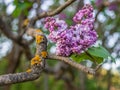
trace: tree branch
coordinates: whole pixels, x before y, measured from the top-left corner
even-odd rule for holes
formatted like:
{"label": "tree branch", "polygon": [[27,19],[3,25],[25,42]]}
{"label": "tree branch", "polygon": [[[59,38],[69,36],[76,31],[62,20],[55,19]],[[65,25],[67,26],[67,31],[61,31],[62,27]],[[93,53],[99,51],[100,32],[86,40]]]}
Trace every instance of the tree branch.
{"label": "tree branch", "polygon": [[6,73],[14,73],[19,65],[22,53],[23,53],[23,51],[17,44],[13,44],[12,50],[11,51],[9,55],[8,54],[9,61],[8,59],[8,64],[7,68]]}
{"label": "tree branch", "polygon": [[[29,50],[30,50],[29,47],[29,43],[27,43],[27,42],[24,38],[23,39],[21,35],[14,34],[9,26],[10,25],[6,25],[8,24],[4,21],[2,20],[4,19],[0,18],[0,29],[6,37],[7,37],[17,44],[24,49],[24,51],[28,58],[31,59],[32,56]],[[20,27],[19,26],[19,28],[20,28]]]}
{"label": "tree branch", "polygon": [[85,72],[89,74],[95,75],[95,69],[89,68],[85,66],[75,62],[69,58],[67,57],[58,56],[53,54],[49,54],[48,57],[48,59],[53,59],[62,61],[76,68]]}
{"label": "tree branch", "polygon": [[0,18],[0,29],[6,37],[10,38],[10,39],[19,45],[24,47],[26,44],[26,40],[24,39],[20,39],[18,35],[13,33],[11,29],[6,23],[5,20],[4,22],[2,18]]}
{"label": "tree branch", "polygon": [[[15,83],[28,81],[37,79],[39,76],[42,70],[42,68],[40,67],[36,67],[36,71],[35,69],[34,72],[28,73],[26,72],[13,74],[1,75],[0,78],[0,85],[14,84]],[[38,70],[38,68],[39,68],[39,69]]]}
{"label": "tree branch", "polygon": [[0,30],[9,38],[16,42],[17,42],[17,35],[13,34],[8,25],[6,25],[6,24],[2,19],[1,17],[0,19]]}
{"label": "tree branch", "polygon": [[33,18],[32,18],[30,22],[32,22],[32,24],[34,24],[36,20],[46,17],[51,16],[53,16],[60,13],[61,12],[67,7],[74,2],[78,0],[67,0],[64,4],[60,6],[56,9],[49,12],[44,12]]}
{"label": "tree branch", "polygon": [[41,56],[41,52],[44,51],[46,51],[47,45],[47,41],[45,36],[40,32],[40,33],[34,31],[36,30],[32,29],[28,29],[29,33],[28,31],[28,34],[34,36],[35,37],[37,35],[42,35],[43,37],[43,41],[42,41],[38,44],[37,42],[36,45],[36,55],[39,55],[42,61],[43,62],[41,62],[37,64],[33,64],[35,65],[31,66],[30,72],[25,72],[13,74],[1,75],[0,78],[0,85],[4,85],[16,83],[21,82],[29,81],[37,79],[40,75],[41,71],[42,73],[45,58]]}

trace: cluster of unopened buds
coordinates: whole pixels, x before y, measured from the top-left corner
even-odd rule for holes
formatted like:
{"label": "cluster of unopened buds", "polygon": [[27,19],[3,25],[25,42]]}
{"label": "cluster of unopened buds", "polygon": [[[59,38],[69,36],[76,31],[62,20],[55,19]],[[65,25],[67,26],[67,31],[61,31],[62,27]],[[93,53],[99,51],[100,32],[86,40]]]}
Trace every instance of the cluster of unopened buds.
{"label": "cluster of unopened buds", "polygon": [[97,38],[97,34],[95,30],[94,29],[94,22],[93,11],[93,7],[91,5],[87,4],[82,8],[82,9],[77,12],[73,18],[73,20],[75,23],[75,25],[71,26],[68,27],[67,23],[63,20],[59,20],[57,17],[57,19],[52,17],[47,17],[45,20],[45,28],[46,28],[50,31],[49,38],[51,40],[56,43],[56,54],[59,55],[64,56],[68,56],[72,54],[72,53],[76,53],[79,54],[84,51],[88,48],[93,44],[96,42]]}

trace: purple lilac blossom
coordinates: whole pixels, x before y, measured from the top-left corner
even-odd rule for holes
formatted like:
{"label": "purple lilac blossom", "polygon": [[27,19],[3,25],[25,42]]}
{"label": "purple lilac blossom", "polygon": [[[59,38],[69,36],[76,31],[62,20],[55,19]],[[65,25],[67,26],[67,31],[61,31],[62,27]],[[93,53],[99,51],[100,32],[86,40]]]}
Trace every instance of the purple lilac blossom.
{"label": "purple lilac blossom", "polygon": [[94,23],[93,10],[92,6],[87,4],[88,5],[85,5],[82,9],[77,12],[73,18],[73,20],[76,24],[74,26],[70,26],[68,29],[68,26],[64,20],[55,19],[52,17],[47,17],[45,20],[45,27],[50,31],[49,38],[51,40],[56,43],[56,54],[59,55],[64,56],[68,56],[72,54],[73,53],[81,54],[79,53],[83,52],[93,44],[96,42],[97,38],[97,34],[95,30],[94,29]]}
{"label": "purple lilac blossom", "polygon": [[81,23],[81,21],[83,21],[85,19],[89,19],[93,18],[93,16],[92,11],[93,13],[93,7],[91,5],[87,4],[82,8],[82,9],[77,12],[73,18],[73,21],[77,23]]}

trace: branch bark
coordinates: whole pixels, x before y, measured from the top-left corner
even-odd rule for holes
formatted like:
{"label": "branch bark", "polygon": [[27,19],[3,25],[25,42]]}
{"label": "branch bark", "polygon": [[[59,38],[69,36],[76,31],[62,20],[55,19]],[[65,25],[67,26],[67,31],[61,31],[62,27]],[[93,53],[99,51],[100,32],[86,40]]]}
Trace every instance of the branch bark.
{"label": "branch bark", "polygon": [[[36,55],[39,55],[41,59],[43,61],[41,63],[36,65],[36,64],[32,66],[31,67],[31,72],[24,72],[13,74],[1,75],[0,78],[0,85],[4,85],[16,83],[21,82],[29,81],[37,79],[40,75],[40,74],[42,71],[44,67],[43,68],[45,58],[44,58],[41,56],[40,56],[42,51],[46,51],[47,45],[47,40],[45,36],[43,36],[43,41],[40,42],[40,44],[36,44]],[[28,34],[34,36],[35,37],[37,35],[43,35],[40,33],[35,32],[35,30],[33,29],[28,29],[29,33],[28,31]]]}
{"label": "branch bark", "polygon": [[19,61],[20,63],[21,56],[23,52],[23,50],[16,44],[14,44],[10,53],[8,56],[9,60],[8,59],[8,64],[6,73],[14,73],[18,66],[19,66]]}
{"label": "branch bark", "polygon": [[74,2],[78,0],[67,0],[64,4],[60,6],[56,9],[49,12],[44,12],[35,17],[30,20],[31,23],[34,24],[36,20],[40,19],[45,17],[52,16],[56,15],[63,11],[63,10]]}
{"label": "branch bark", "polygon": [[0,20],[0,29],[6,37],[7,37],[16,43],[21,46],[25,46],[26,44],[26,40],[24,39],[20,39],[18,35],[13,33],[10,27],[9,28],[9,24],[8,26],[7,24],[1,17]]}
{"label": "branch bark", "polygon": [[89,74],[95,75],[95,71],[97,70],[90,68],[89,68],[85,66],[75,62],[71,59],[67,57],[58,56],[53,54],[49,54],[48,57],[48,59],[53,59],[62,61],[76,68],[85,72]]}
{"label": "branch bark", "polygon": [[17,35],[13,34],[12,32],[8,26],[9,25],[5,25],[7,24],[1,19],[3,18],[0,18],[0,30],[9,38],[16,42],[17,42]]}

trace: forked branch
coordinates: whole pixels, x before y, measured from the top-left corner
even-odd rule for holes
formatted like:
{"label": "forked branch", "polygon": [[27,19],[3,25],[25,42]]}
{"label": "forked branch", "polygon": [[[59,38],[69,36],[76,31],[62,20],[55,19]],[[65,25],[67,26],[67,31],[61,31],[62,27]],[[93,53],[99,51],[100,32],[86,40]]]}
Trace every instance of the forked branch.
{"label": "forked branch", "polygon": [[12,74],[1,75],[0,78],[0,85],[4,85],[16,83],[21,82],[29,81],[37,79],[40,75],[41,71],[42,73],[45,57],[44,59],[41,55],[41,52],[46,51],[47,43],[46,37],[40,32],[37,32],[33,29],[28,29],[29,32],[27,33],[30,35],[34,36],[34,37],[43,35],[41,36],[43,36],[43,40],[41,42],[37,43],[36,44],[36,55],[38,55],[39,56],[41,61],[38,62],[37,60],[37,64],[35,61],[34,64],[30,67],[32,68],[28,70],[30,71],[18,73]]}

